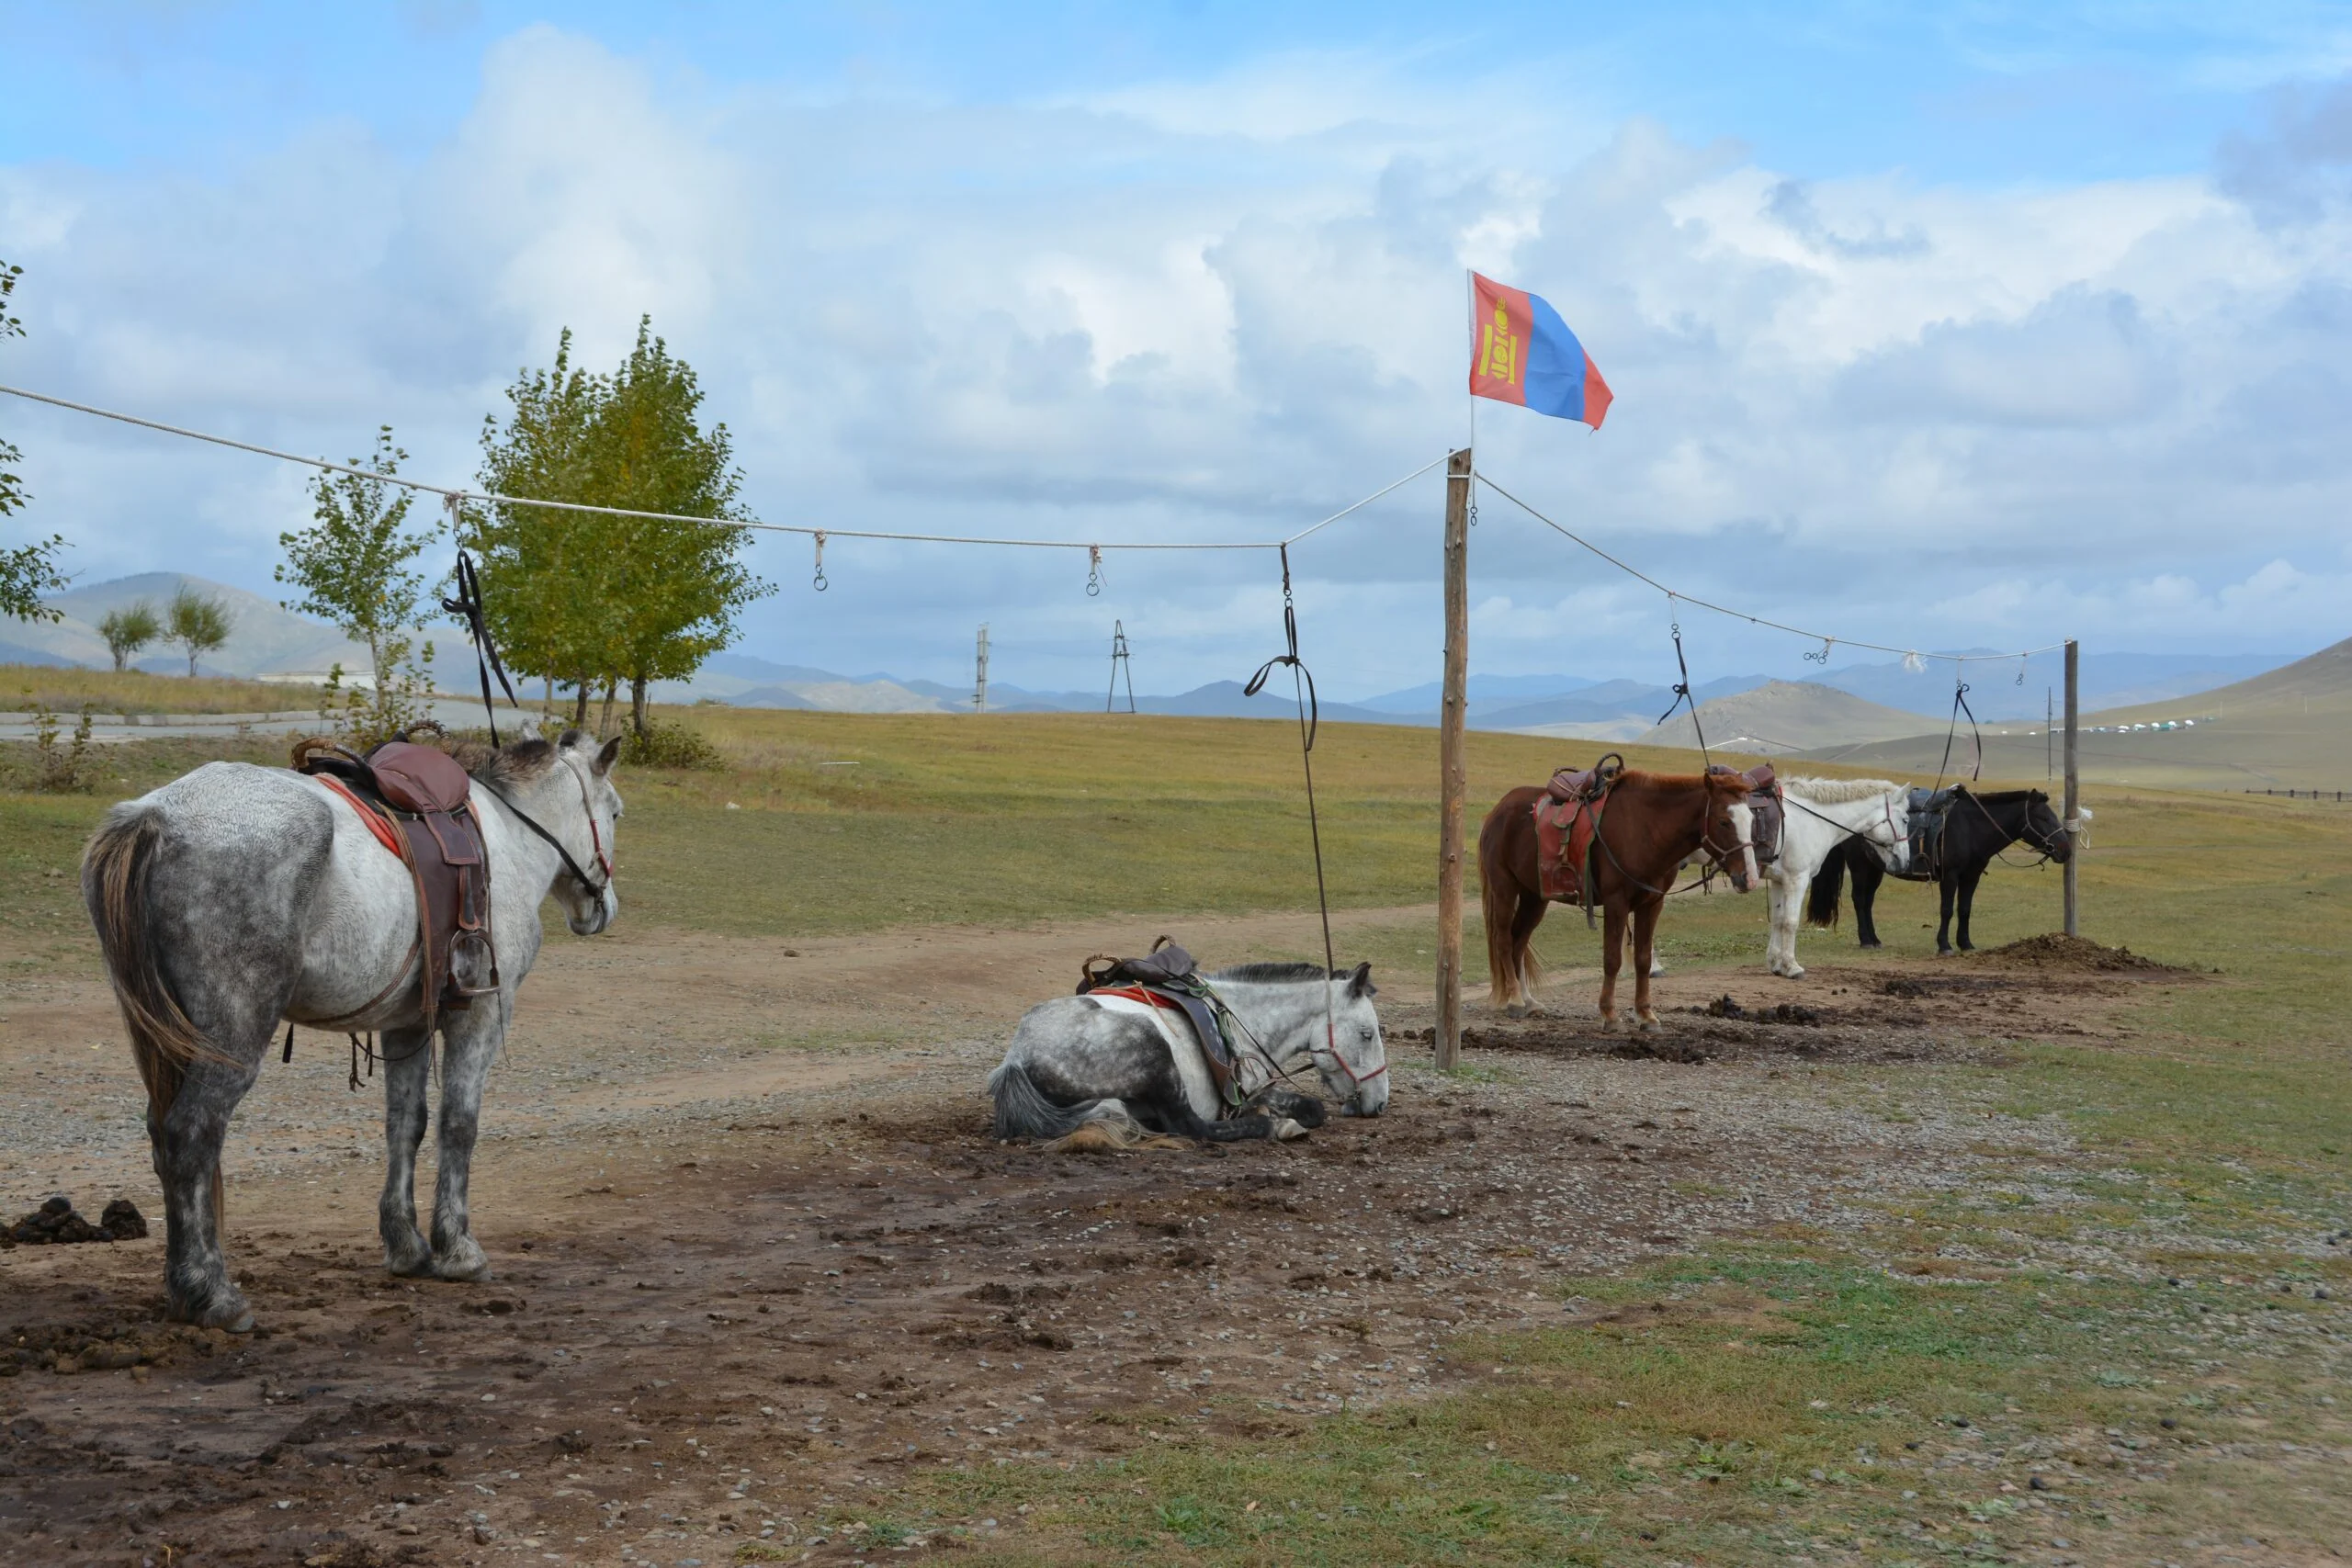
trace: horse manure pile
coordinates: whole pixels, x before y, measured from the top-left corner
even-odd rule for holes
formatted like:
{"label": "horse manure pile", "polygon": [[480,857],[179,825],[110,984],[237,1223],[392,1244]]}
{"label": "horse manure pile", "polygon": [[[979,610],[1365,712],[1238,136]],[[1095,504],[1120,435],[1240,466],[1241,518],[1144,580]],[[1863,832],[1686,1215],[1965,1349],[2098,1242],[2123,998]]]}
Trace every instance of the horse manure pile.
{"label": "horse manure pile", "polygon": [[149,1234],[147,1224],[138,1209],[127,1199],[118,1198],[108,1202],[95,1224],[77,1212],[67,1195],[52,1196],[39,1208],[0,1232],[0,1248],[20,1246],[58,1245],[144,1239]]}
{"label": "horse manure pile", "polygon": [[2131,953],[2127,947],[2109,947],[2085,938],[2051,931],[1973,953],[1973,962],[2012,967],[2052,971],[2109,973],[2178,974],[2178,968]]}
{"label": "horse manure pile", "polygon": [[1785,1002],[1771,1006],[1748,1009],[1726,993],[1701,1008],[1685,1009],[1689,1012],[1713,1018],[1812,1027],[1822,1023],[1823,1014],[1817,1010],[1798,1004]]}

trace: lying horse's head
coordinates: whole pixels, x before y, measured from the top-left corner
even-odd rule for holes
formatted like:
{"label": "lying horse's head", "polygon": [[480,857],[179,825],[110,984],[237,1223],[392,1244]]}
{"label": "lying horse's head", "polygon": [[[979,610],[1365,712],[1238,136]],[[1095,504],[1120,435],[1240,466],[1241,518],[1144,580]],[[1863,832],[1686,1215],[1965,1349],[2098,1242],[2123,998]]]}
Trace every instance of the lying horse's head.
{"label": "lying horse's head", "polygon": [[[1329,1038],[1314,1040],[1313,1058],[1325,1087],[1341,1101],[1342,1115],[1377,1116],[1385,1110],[1390,1094],[1385,1043],[1373,998],[1376,990],[1371,981],[1368,961],[1346,975],[1334,975],[1330,981],[1332,1008],[1328,1017]],[[1309,1021],[1310,1037],[1324,1034],[1327,1020],[1321,1017]]]}

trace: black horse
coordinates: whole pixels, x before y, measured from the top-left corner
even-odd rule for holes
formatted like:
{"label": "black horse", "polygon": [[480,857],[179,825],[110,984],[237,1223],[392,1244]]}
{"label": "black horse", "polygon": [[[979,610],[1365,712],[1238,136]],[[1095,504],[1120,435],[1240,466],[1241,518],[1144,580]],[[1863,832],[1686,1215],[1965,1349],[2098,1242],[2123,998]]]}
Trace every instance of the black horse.
{"label": "black horse", "polygon": [[[1973,950],[1970,923],[1974,891],[1991,859],[2011,843],[2021,840],[2051,860],[2063,863],[2071,857],[2073,842],[2042,790],[2012,790],[1980,794],[1955,785],[1930,871],[1940,890],[1940,916],[1937,942],[1939,955],[1954,952],[1950,934],[1957,902],[1959,950]],[[1874,897],[1886,874],[1879,851],[1860,838],[1849,840],[1831,853],[1809,889],[1806,919],[1813,926],[1830,927],[1837,923],[1843,881],[1850,870],[1860,946],[1880,947],[1872,916]]]}

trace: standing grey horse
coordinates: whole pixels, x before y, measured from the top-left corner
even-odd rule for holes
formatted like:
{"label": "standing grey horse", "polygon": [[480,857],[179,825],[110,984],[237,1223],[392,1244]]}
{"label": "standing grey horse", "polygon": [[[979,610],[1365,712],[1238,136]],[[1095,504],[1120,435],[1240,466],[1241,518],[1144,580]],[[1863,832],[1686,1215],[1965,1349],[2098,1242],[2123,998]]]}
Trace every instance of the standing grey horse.
{"label": "standing grey horse", "polygon": [[1020,1021],[1003,1062],[989,1077],[998,1138],[1062,1139],[1085,1129],[1106,1144],[1129,1143],[1153,1131],[1207,1142],[1290,1136],[1324,1121],[1320,1101],[1283,1088],[1278,1076],[1312,1065],[1345,1115],[1379,1115],[1390,1099],[1386,1062],[1368,962],[1347,973],[1310,964],[1251,964],[1216,971],[1204,976],[1238,1024],[1236,1082],[1246,1102],[1243,1112],[1225,1117],[1194,1032],[1183,1015],[1114,995],[1093,994],[1057,998],[1031,1008]]}
{"label": "standing grey horse", "polygon": [[353,808],[317,780],[285,770],[215,761],[110,811],[85,851],[82,883],[149,1097],[148,1127],[167,1218],[166,1301],[172,1319],[244,1332],[254,1320],[228,1269],[222,1246],[220,1152],[232,1112],[254,1083],[279,1020],[382,1032],[386,1066],[388,1168],[379,1213],[388,1269],[397,1274],[487,1280],[489,1262],[469,1233],[466,1194],[481,1098],[510,1021],[515,991],[542,945],[539,905],[552,891],[576,935],[600,933],[618,912],[608,852],[622,804],[607,775],[620,746],[569,730],[553,745],[533,735],[503,749],[460,746],[490,862],[492,925],[501,988],[438,1019],[443,1048],[437,1187],[430,1245],[416,1228],[413,1167],[425,1125],[431,1046],[415,977],[417,903],[409,868],[374,838]]}

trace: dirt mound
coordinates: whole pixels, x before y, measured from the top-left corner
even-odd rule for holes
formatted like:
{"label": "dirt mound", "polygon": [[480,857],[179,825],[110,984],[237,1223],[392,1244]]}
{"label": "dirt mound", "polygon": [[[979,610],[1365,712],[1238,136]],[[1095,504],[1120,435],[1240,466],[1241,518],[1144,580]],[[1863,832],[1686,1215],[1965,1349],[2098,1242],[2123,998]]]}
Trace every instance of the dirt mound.
{"label": "dirt mound", "polygon": [[118,1198],[107,1204],[95,1224],[75,1211],[70,1199],[61,1193],[47,1200],[40,1207],[0,1232],[0,1247],[25,1245],[55,1245],[145,1238],[149,1233],[144,1218],[129,1200]]}
{"label": "dirt mound", "polygon": [[1974,962],[2032,969],[2108,973],[2132,972],[2174,972],[2174,967],[2132,953],[2125,947],[2109,947],[2084,938],[2053,932],[2030,937],[1973,954]]}

